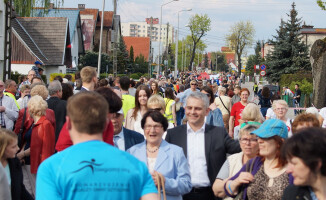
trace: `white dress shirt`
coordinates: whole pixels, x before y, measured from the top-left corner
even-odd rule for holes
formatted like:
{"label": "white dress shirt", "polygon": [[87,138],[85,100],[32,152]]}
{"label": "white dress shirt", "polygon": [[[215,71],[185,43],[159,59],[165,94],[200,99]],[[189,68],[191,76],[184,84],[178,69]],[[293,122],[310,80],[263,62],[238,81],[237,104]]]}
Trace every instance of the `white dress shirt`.
{"label": "white dress shirt", "polygon": [[187,122],[187,154],[191,177],[191,182],[193,187],[205,187],[210,186],[210,181],[208,175],[207,169],[207,165],[205,153],[205,122],[203,125],[199,130],[195,132],[190,126]]}
{"label": "white dress shirt", "polygon": [[123,151],[125,151],[125,143],[124,139],[123,128],[122,128],[120,133],[116,135],[114,135],[114,145],[118,148]]}

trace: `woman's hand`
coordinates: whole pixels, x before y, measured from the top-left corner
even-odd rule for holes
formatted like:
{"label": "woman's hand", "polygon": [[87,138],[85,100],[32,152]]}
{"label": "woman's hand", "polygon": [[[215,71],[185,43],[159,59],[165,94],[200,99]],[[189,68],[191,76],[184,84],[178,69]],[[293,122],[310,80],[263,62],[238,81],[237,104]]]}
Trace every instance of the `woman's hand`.
{"label": "woman's hand", "polygon": [[[159,175],[158,177],[158,172],[156,171],[154,171],[153,174],[151,174],[155,185],[158,186],[159,178],[158,179]],[[165,184],[165,177],[163,176],[162,175],[163,179],[163,184]]]}
{"label": "woman's hand", "polygon": [[247,172],[241,172],[237,179],[234,180],[234,182],[238,185],[249,183],[253,181],[254,177],[251,173]]}

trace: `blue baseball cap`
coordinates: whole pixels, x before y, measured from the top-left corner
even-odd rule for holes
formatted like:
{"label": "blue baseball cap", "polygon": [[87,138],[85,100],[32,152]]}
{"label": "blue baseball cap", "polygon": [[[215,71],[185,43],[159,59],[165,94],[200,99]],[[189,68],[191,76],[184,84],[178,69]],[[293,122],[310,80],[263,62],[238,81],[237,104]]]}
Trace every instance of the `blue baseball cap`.
{"label": "blue baseball cap", "polygon": [[258,129],[254,130],[251,134],[255,134],[257,137],[264,138],[269,138],[274,136],[278,136],[285,139],[288,138],[288,129],[285,123],[282,121],[278,119],[268,119],[270,120],[266,120]]}
{"label": "blue baseball cap", "polygon": [[44,64],[39,61],[37,61],[33,64],[38,65],[36,64],[42,65]]}

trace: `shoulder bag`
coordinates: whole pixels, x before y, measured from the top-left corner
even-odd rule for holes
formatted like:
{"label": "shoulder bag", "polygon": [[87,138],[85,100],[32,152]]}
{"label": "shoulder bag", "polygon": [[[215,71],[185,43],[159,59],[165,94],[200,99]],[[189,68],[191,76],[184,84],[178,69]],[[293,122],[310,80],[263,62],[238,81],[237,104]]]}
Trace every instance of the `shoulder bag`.
{"label": "shoulder bag", "polygon": [[164,178],[162,174],[157,172],[156,177],[157,175],[158,182],[158,186],[157,184],[158,189],[159,199],[161,200],[161,187],[162,185],[163,199],[166,200],[166,194],[164,182]]}
{"label": "shoulder bag", "polygon": [[219,97],[219,98],[223,105],[226,110],[228,111],[228,112],[230,116],[230,112],[229,109],[227,109],[227,108],[223,102],[220,96]]}
{"label": "shoulder bag", "polygon": [[[252,161],[250,164],[249,161],[246,163],[246,172],[252,173],[254,162],[255,164],[256,156]],[[241,190],[234,199],[235,200],[246,200],[243,198],[244,188],[242,185]]]}
{"label": "shoulder bag", "polygon": [[26,116],[26,110],[27,110],[25,107],[24,112],[24,113],[22,121],[21,128],[19,129],[18,138],[18,145],[21,149],[22,145],[22,136],[24,129],[24,123]]}

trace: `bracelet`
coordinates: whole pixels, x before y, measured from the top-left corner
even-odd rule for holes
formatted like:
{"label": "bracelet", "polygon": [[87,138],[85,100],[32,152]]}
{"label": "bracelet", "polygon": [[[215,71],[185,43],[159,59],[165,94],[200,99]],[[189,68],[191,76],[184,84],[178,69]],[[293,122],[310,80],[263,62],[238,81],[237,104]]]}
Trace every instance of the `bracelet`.
{"label": "bracelet", "polygon": [[228,183],[228,188],[231,193],[232,196],[233,194],[233,192],[231,188],[231,180],[229,184]]}

